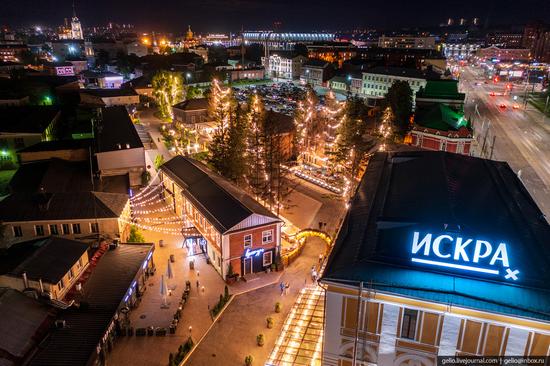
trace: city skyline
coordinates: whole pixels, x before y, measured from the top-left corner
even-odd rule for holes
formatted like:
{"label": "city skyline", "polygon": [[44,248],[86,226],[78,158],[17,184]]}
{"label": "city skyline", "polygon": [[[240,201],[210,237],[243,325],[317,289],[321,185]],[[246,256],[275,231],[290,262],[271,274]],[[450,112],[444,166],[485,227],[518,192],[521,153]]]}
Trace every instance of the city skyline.
{"label": "city skyline", "polygon": [[[161,5],[140,0],[134,1],[119,1],[113,4],[104,0],[92,2],[76,2],[76,12],[85,27],[96,26],[110,22],[135,24],[137,28],[171,32],[184,32],[190,23],[195,31],[204,32],[221,32],[236,31],[242,29],[270,29],[276,21],[281,23],[281,30],[290,31],[325,30],[345,30],[370,27],[388,29],[403,27],[419,27],[436,26],[451,18],[457,20],[463,18],[470,20],[478,17],[482,26],[488,25],[519,24],[550,18],[550,3],[543,0],[528,0],[523,2],[521,7],[511,0],[477,2],[473,0],[460,1],[450,1],[436,4],[423,0],[412,3],[403,0],[387,3],[366,4],[352,0],[344,0],[340,12],[335,13],[332,4],[325,2],[314,2],[310,0],[297,4],[288,0],[275,1],[243,0],[208,0],[195,3],[179,2],[172,0],[163,1]],[[0,24],[14,27],[40,25],[55,26],[62,23],[64,18],[71,18],[73,1],[46,0],[39,3],[27,0],[21,1],[8,0],[3,3],[3,11],[0,15]],[[396,7],[400,9],[398,14],[391,13]]]}

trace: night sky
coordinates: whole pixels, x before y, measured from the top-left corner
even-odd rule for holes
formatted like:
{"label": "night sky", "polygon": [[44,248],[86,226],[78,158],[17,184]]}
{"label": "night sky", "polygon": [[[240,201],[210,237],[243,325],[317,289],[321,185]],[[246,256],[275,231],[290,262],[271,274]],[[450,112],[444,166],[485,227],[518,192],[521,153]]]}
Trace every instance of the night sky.
{"label": "night sky", "polygon": [[[483,23],[489,13],[490,24],[515,24],[537,19],[550,21],[550,0],[367,0],[335,0],[331,1],[315,0],[112,0],[76,0],[77,14],[85,26],[104,24],[110,21],[118,23],[132,23],[141,29],[182,33],[189,23],[194,30],[201,32],[216,32],[239,31],[243,25],[245,29],[271,29],[274,21],[282,21],[282,30],[293,31],[351,29],[357,27],[371,27],[388,28],[418,26],[434,26],[450,18],[466,18],[479,17]],[[0,23],[14,26],[40,24],[54,25],[61,24],[64,17],[70,17],[72,12],[72,0],[0,0]]]}

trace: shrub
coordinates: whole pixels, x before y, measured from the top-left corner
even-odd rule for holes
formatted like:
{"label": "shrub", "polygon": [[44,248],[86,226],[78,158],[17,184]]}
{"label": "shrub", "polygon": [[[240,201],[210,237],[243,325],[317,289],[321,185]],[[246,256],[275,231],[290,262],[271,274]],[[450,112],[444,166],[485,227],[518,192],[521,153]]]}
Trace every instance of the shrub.
{"label": "shrub", "polygon": [[273,326],[273,319],[272,317],[268,317],[266,320],[267,329],[268,327],[270,330]]}
{"label": "shrub", "polygon": [[258,346],[263,346],[265,342],[264,335],[262,334],[258,334],[256,340],[257,338],[257,342]]}
{"label": "shrub", "polygon": [[281,309],[282,307],[280,302],[276,302],[275,305],[275,311],[276,313],[280,313],[281,311]]}
{"label": "shrub", "polygon": [[251,355],[247,355],[245,358],[245,365],[247,366],[251,366],[253,362],[253,356]]}

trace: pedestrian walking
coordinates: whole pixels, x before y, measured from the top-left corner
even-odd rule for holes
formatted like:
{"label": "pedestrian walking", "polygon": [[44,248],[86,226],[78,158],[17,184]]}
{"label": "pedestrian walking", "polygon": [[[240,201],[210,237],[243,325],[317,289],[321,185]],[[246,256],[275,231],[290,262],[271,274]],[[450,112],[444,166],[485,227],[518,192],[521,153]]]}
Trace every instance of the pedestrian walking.
{"label": "pedestrian walking", "polygon": [[316,273],[315,268],[315,266],[312,266],[311,271],[311,277],[313,282],[315,282],[315,277],[314,277]]}
{"label": "pedestrian walking", "polygon": [[196,280],[196,285],[198,291],[200,286],[199,280]]}
{"label": "pedestrian walking", "polygon": [[196,273],[198,278],[200,275],[200,273],[197,269],[197,271]]}
{"label": "pedestrian walking", "polygon": [[316,283],[317,279],[317,271],[314,270],[313,275],[312,273],[312,277],[313,283]]}
{"label": "pedestrian walking", "polygon": [[323,256],[324,257],[322,253],[320,254],[319,255],[319,264],[321,264],[323,260]]}
{"label": "pedestrian walking", "polygon": [[285,287],[285,295],[288,295],[289,290],[290,286],[290,283],[288,282],[286,282]]}
{"label": "pedestrian walking", "polygon": [[205,286],[201,286],[203,287],[201,289],[204,294],[205,291]]}
{"label": "pedestrian walking", "polygon": [[285,286],[285,285],[282,281],[280,284],[280,288],[281,296],[284,294]]}

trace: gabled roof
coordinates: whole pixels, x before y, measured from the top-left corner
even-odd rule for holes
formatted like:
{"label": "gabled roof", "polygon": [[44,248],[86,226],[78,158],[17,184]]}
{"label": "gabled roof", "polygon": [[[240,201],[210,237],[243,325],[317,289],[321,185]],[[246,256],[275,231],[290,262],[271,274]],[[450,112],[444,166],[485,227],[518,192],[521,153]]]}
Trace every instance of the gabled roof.
{"label": "gabled roof", "polygon": [[0,216],[4,222],[21,222],[36,221],[105,218],[119,218],[128,201],[128,196],[124,194],[99,192],[58,192],[56,193],[14,193],[0,201]]}
{"label": "gabled roof", "polygon": [[12,107],[2,108],[0,115],[0,133],[29,133],[42,134],[46,129],[59,114],[60,112],[60,108],[56,106],[20,106],[16,107]]}
{"label": "gabled roof", "polygon": [[45,282],[56,284],[63,278],[89,248],[87,244],[78,241],[57,237],[48,237],[15,244],[4,251],[0,251],[0,274],[16,277],[21,277],[25,272],[29,279],[37,281],[41,279]]}
{"label": "gabled roof", "polygon": [[[523,184],[507,163],[475,158],[451,153],[423,152],[377,153],[371,159],[336,240],[322,280],[359,285],[359,281],[377,291],[478,310],[546,320],[550,320],[550,249],[548,242],[550,226]],[[413,231],[440,233],[448,235],[485,240],[493,244],[493,250],[502,242],[506,242],[510,268],[519,270],[518,279],[506,278],[504,270],[491,274],[466,271],[460,268],[436,266],[412,262]],[[454,247],[447,242],[439,247],[445,256]],[[446,261],[440,257],[432,256],[433,260]],[[476,265],[471,261],[462,264]],[[475,243],[468,249],[473,251]]]}
{"label": "gabled roof", "polygon": [[458,113],[454,110],[446,105],[439,103],[429,106],[419,106],[415,112],[414,123],[419,126],[433,129],[441,131],[457,131],[462,128],[465,128],[471,131],[471,123],[460,113]]}
{"label": "gabled roof", "polygon": [[195,98],[193,99],[188,99],[173,106],[173,108],[181,110],[187,111],[206,110],[208,107],[208,103],[209,103],[207,98]]}
{"label": "gabled roof", "polygon": [[59,313],[56,319],[65,320],[67,326],[61,329],[53,329],[48,337],[40,345],[39,349],[29,364],[33,366],[60,366],[91,365],[98,356],[96,347],[102,343],[102,338],[107,331],[116,313],[140,271],[153,246],[149,244],[138,244],[134,245],[122,244],[115,249],[105,252],[92,273],[83,286],[81,303],[87,303],[86,307],[76,308],[72,307]]}
{"label": "gabled roof", "polygon": [[263,216],[274,222],[279,222],[280,219],[242,190],[237,187],[217,174],[211,171],[204,165],[196,160],[180,156],[176,156],[161,166],[161,170],[181,187],[186,197],[192,201],[194,205],[220,233],[227,233],[235,226],[247,218],[255,214]]}

